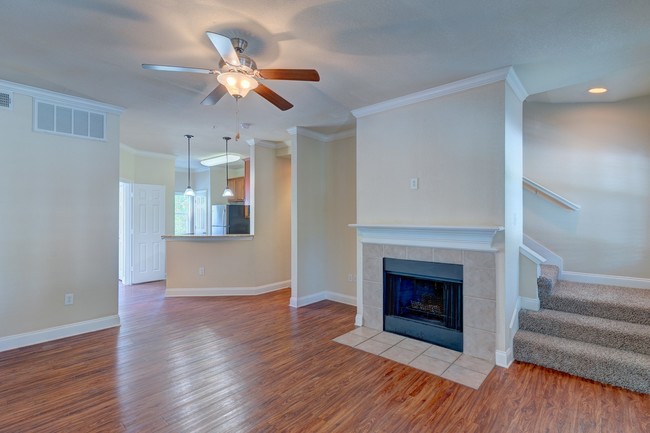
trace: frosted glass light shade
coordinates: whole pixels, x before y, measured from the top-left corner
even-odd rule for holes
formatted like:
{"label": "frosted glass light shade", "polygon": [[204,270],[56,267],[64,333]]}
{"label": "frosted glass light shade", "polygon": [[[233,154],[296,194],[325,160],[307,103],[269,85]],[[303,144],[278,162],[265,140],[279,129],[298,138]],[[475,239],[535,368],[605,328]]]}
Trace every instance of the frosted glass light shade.
{"label": "frosted glass light shade", "polygon": [[249,91],[254,89],[258,86],[258,82],[254,78],[239,72],[226,72],[216,76],[219,83],[225,86],[229,94],[235,97],[245,97]]}
{"label": "frosted glass light shade", "polygon": [[229,188],[227,187],[224,191],[222,195],[224,197],[233,197],[234,195],[233,191]]}
{"label": "frosted glass light shade", "polygon": [[192,186],[188,186],[185,191],[184,194],[186,196],[190,196],[194,197],[195,195],[195,193],[191,187]]}
{"label": "frosted glass light shade", "polygon": [[201,165],[209,167],[226,164],[227,163],[239,161],[241,159],[241,155],[231,154],[226,155],[222,155],[207,159],[200,161]]}

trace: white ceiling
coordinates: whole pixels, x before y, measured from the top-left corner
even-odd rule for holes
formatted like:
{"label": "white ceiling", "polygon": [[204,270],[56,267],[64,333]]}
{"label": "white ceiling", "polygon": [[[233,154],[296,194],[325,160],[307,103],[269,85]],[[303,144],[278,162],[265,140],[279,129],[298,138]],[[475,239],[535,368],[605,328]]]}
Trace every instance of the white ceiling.
{"label": "white ceiling", "polygon": [[[192,154],[199,159],[223,152],[223,135],[235,135],[235,101],[227,95],[213,107],[199,104],[216,85],[216,76],[142,70],[142,62],[216,69],[220,57],[205,34],[206,30],[249,40],[247,52],[261,68],[316,68],[321,74],[321,82],[265,81],[266,85],[294,104],[294,108],[283,113],[253,92],[240,102],[240,122],[251,123],[239,142],[231,142],[231,151],[247,153],[246,139],[281,142],[290,139],[286,129],[299,125],[327,135],[355,127],[351,110],[511,65],[534,100],[553,102],[612,101],[650,94],[650,0],[641,0],[350,0],[2,0],[0,15],[0,79],[87,98],[123,107],[120,142],[139,150],[176,155],[180,167],[186,163],[187,142],[183,134],[193,133]],[[606,85],[611,91],[603,96],[586,95],[585,90],[592,85]]]}

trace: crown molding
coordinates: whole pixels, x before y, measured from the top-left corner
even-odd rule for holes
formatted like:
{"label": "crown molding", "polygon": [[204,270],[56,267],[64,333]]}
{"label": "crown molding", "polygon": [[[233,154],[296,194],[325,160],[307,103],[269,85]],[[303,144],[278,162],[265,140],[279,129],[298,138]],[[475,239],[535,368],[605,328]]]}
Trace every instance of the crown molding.
{"label": "crown molding", "polygon": [[63,94],[47,90],[3,80],[0,80],[0,86],[11,91],[38,99],[42,99],[53,103],[91,111],[97,111],[115,114],[121,115],[125,108],[117,106],[82,98]]}
{"label": "crown molding", "polygon": [[356,129],[353,128],[348,130],[341,131],[331,134],[327,134],[319,133],[304,127],[293,127],[286,130],[290,135],[294,136],[299,134],[322,142],[331,142],[348,138],[356,137]]}
{"label": "crown molding", "polygon": [[363,117],[429,100],[438,98],[456,93],[507,80],[510,75],[510,85],[518,96],[524,93],[527,95],[524,88],[511,67],[506,67],[432,88],[357,109],[352,110],[352,114],[357,118]]}
{"label": "crown molding", "polygon": [[278,143],[266,140],[256,139],[248,139],[246,141],[249,146],[258,146],[273,149],[278,149],[284,147],[284,142]]}
{"label": "crown molding", "polygon": [[138,156],[170,160],[176,160],[176,156],[172,155],[154,152],[139,150],[122,143],[120,143],[120,149]]}
{"label": "crown molding", "polygon": [[505,80],[506,82],[513,91],[521,103],[530,95],[520,80],[514,69],[515,68],[510,67]]}

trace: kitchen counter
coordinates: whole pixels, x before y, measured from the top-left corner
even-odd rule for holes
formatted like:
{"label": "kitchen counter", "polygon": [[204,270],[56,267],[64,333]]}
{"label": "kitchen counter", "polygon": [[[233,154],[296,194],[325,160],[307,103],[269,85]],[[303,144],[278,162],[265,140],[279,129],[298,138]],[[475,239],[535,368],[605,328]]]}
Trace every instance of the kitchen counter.
{"label": "kitchen counter", "polygon": [[236,241],[243,240],[253,240],[253,234],[231,234],[229,235],[165,235],[161,236],[162,239],[168,241],[186,241],[209,242]]}

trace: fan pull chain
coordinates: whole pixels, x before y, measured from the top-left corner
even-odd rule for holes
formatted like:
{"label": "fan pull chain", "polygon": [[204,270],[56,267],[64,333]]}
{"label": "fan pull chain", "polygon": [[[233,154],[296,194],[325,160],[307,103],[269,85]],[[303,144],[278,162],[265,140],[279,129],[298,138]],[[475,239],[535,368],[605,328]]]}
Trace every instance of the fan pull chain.
{"label": "fan pull chain", "polygon": [[239,130],[240,126],[239,117],[239,99],[241,98],[235,98],[236,100],[236,132],[235,139],[237,142],[240,138],[240,134]]}

